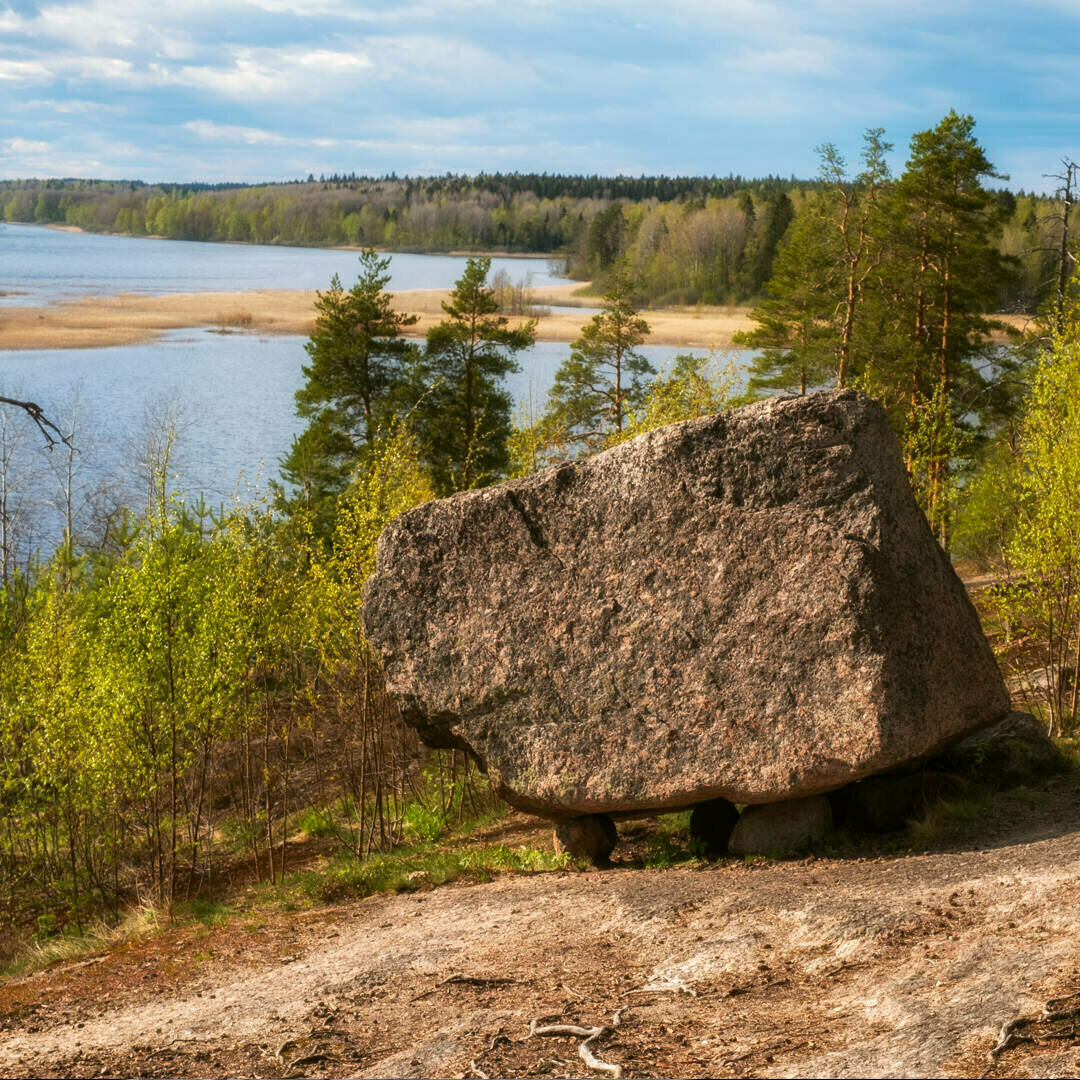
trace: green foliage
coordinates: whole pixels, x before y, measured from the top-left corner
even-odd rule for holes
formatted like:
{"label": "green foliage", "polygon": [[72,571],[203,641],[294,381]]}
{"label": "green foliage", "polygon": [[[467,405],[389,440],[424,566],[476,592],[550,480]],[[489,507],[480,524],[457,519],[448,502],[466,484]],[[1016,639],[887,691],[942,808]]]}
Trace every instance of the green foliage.
{"label": "green foliage", "polygon": [[[1076,678],[1080,657],[1080,502],[1076,499],[1080,486],[1080,317],[1075,312],[1064,321],[1065,329],[1039,358],[1032,379],[1026,416],[1021,425],[1017,460],[1009,466],[1004,478],[985,482],[1006,490],[1011,518],[1003,529],[1000,547],[1002,584],[990,595],[989,601],[1012,635],[1029,634],[1038,645],[1037,659],[1043,673],[1041,698],[1049,713],[1051,734],[1063,734],[1080,712],[1080,680]],[[1030,649],[1020,654],[1025,667],[1033,665]]]}
{"label": "green foliage", "polygon": [[415,738],[391,708],[359,625],[360,590],[373,562],[375,539],[388,520],[431,494],[408,431],[401,424],[373,443],[364,468],[342,496],[331,549],[315,544],[303,513],[288,521],[255,507],[207,521],[167,494],[164,471],[148,502],[148,515],[128,531],[124,546],[79,557],[63,552],[34,576],[16,613],[5,592],[0,637],[0,891],[10,921],[27,925],[39,916],[64,933],[96,912],[118,912],[133,897],[149,897],[169,911],[216,874],[217,860],[248,860],[261,878],[273,882],[284,875],[297,769],[313,770],[325,799],[326,831],[360,854],[400,841]]}
{"label": "green foliage", "polygon": [[501,384],[504,376],[519,369],[514,355],[535,342],[535,321],[512,328],[507,317],[499,313],[499,304],[487,282],[490,258],[467,259],[466,270],[456,285],[449,302],[442,304],[447,318],[429,330],[422,374],[428,388],[416,408],[416,425],[436,493],[442,495],[486,485],[505,474],[510,464],[507,443],[511,428],[511,398]]}
{"label": "green foliage", "polygon": [[982,182],[996,173],[974,135],[974,119],[950,112],[936,127],[913,135],[907,168],[896,182],[889,180],[882,129],[867,131],[860,175],[848,179],[844,162],[832,145],[821,146],[823,194],[805,203],[778,254],[767,297],[752,312],[758,328],[737,337],[739,343],[764,350],[753,363],[750,391],[784,389],[802,392],[829,385],[856,385],[883,403],[899,438],[917,495],[943,547],[949,547],[958,490],[983,444],[1016,416],[1022,384],[1017,372],[1023,360],[989,344],[989,333],[1002,327],[987,317],[1014,279],[1014,262],[996,246],[1007,209]]}
{"label": "green foliage", "polygon": [[373,443],[366,466],[356,472],[350,485],[341,498],[336,518],[333,567],[339,580],[348,582],[357,590],[374,568],[377,539],[386,525],[403,512],[435,497],[432,485],[419,460],[418,441],[406,423],[398,421],[385,434]]}
{"label": "green foliage", "polygon": [[650,430],[673,423],[719,412],[732,405],[733,393],[739,378],[734,362],[714,355],[681,354],[675,357],[669,370],[661,374],[648,385],[638,409],[629,413],[623,431],[610,434],[604,446],[612,446]]}
{"label": "green foliage", "polygon": [[991,446],[981,460],[978,469],[960,492],[954,535],[954,549],[959,557],[972,559],[984,572],[998,568],[1004,564],[1013,529],[1019,515],[1021,494],[1020,471],[1015,449],[1004,439]]}
{"label": "green foliage", "polygon": [[800,394],[829,383],[835,376],[836,331],[831,321],[836,307],[835,294],[837,274],[835,244],[823,203],[816,203],[807,207],[797,219],[776,259],[775,272],[768,285],[769,297],[753,309],[752,318],[759,324],[755,330],[735,334],[735,343],[762,351],[752,361],[749,387],[752,393],[765,389],[797,390]]}

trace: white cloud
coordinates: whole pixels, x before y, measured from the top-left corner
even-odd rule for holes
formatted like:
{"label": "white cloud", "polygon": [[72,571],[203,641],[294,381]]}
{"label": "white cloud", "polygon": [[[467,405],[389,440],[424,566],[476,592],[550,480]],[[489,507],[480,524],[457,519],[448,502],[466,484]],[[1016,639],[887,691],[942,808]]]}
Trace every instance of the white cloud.
{"label": "white cloud", "polygon": [[260,128],[236,125],[220,124],[209,120],[202,119],[185,122],[181,127],[205,140],[257,146],[302,146],[329,148],[342,145],[341,140],[314,136],[300,137],[290,136]]}
{"label": "white cloud", "polygon": [[39,111],[64,115],[77,115],[113,111],[118,111],[116,106],[109,106],[96,101],[77,99],[64,100],[50,99],[33,99],[14,103],[11,107],[19,111]]}
{"label": "white cloud", "polygon": [[52,77],[52,73],[47,65],[38,61],[0,60],[0,82],[6,82],[22,84],[28,84],[48,82]]}
{"label": "white cloud", "polygon": [[32,140],[17,137],[3,140],[2,144],[6,152],[13,154],[39,154],[51,148],[50,144],[44,141]]}
{"label": "white cloud", "polygon": [[27,21],[10,9],[6,9],[0,12],[0,33],[18,33],[24,31],[27,25]]}
{"label": "white cloud", "polygon": [[317,68],[325,72],[339,73],[369,69],[374,66],[369,57],[363,54],[326,50],[315,50],[297,55],[294,60],[295,64],[302,68]]}
{"label": "white cloud", "polygon": [[203,139],[217,141],[238,142],[250,145],[286,145],[295,141],[279,134],[254,127],[220,124],[207,120],[193,120],[182,124],[183,128]]}
{"label": "white cloud", "polygon": [[243,48],[234,50],[229,65],[186,65],[174,70],[159,68],[159,81],[192,87],[229,97],[248,100],[334,98],[353,80],[366,77],[374,66],[369,57],[360,51],[298,49],[292,46],[283,49]]}
{"label": "white cloud", "polygon": [[135,67],[131,61],[112,57],[97,56],[85,58],[82,62],[79,69],[80,77],[90,80],[129,82],[135,74]]}

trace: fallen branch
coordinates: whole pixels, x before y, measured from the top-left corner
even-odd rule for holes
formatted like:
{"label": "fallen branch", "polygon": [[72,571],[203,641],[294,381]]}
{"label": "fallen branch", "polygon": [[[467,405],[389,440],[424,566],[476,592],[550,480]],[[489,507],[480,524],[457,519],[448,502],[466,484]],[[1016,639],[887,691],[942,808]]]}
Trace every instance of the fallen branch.
{"label": "fallen branch", "polygon": [[620,1080],[622,1075],[620,1066],[602,1061],[593,1053],[591,1044],[604,1035],[619,1027],[621,1023],[621,1017],[627,1006],[622,1006],[615,1013],[610,1025],[587,1027],[569,1024],[555,1024],[538,1027],[537,1020],[530,1021],[528,1037],[539,1035],[570,1035],[584,1039],[579,1048],[579,1056],[587,1067],[595,1071],[608,1073],[616,1080]]}
{"label": "fallen branch", "polygon": [[1033,1016],[1018,1016],[1004,1023],[1000,1030],[997,1043],[988,1054],[989,1065],[982,1077],[988,1077],[998,1058],[1005,1050],[1022,1041],[1034,1041],[1033,1037],[1018,1034],[1023,1028],[1036,1024],[1052,1023],[1072,1019],[1080,1018],[1080,1005],[1067,1009],[1051,1009],[1052,1005],[1080,996],[1080,994],[1073,994],[1058,998],[1052,998],[1044,1005],[1040,1014]]}
{"label": "fallen branch", "polygon": [[697,997],[697,991],[691,987],[687,986],[683,980],[669,980],[664,983],[659,985],[646,985],[645,987],[629,991],[630,994],[667,993],[682,993],[692,997]]}

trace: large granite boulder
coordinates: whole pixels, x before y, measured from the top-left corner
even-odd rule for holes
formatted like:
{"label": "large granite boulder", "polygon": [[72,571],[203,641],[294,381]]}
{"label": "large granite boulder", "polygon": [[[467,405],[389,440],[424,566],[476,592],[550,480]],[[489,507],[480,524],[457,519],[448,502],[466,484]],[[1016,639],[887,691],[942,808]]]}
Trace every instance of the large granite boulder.
{"label": "large granite boulder", "polygon": [[554,817],[684,807],[721,797],[744,805],[811,796],[934,753],[1009,712],[1009,697],[973,607],[912,497],[896,441],[879,406],[858,392],[843,390],[762,403],[658,429],[586,461],[549,468],[528,478],[422,505],[401,516],[384,531],[364,599],[365,630],[382,655],[388,687],[429,745],[467,747],[487,766],[500,794],[517,807]]}

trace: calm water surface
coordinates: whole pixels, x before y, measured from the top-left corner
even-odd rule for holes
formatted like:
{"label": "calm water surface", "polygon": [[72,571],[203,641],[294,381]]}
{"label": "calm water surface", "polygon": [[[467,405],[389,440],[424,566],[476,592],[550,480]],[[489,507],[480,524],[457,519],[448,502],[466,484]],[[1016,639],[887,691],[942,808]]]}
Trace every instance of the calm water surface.
{"label": "calm water surface", "polygon": [[[86,489],[130,472],[132,451],[151,416],[168,406],[181,420],[176,462],[183,489],[214,502],[238,496],[246,502],[278,475],[278,463],[303,425],[294,414],[294,393],[301,386],[305,338],[239,333],[222,335],[198,329],[170,332],[151,344],[94,349],[14,351],[0,349],[0,393],[37,400],[51,417],[66,418],[77,398],[81,483]],[[325,287],[335,269],[347,283],[356,274],[355,252],[142,240],[7,225],[0,228],[0,289],[27,294],[7,300],[25,303],[83,294],[150,293],[278,287]],[[519,356],[521,371],[506,381],[518,404],[539,413],[558,367],[570,352],[567,344],[542,342]],[[464,269],[464,258],[394,254],[391,267],[397,289],[450,287]],[[532,271],[536,286],[559,283],[542,260],[498,259],[515,280]],[[649,345],[642,350],[659,371],[684,349]],[[38,486],[51,484],[37,436],[22,452],[37,458]],[[736,351],[732,358],[743,364],[750,353]]]}
{"label": "calm water surface", "polygon": [[[75,233],[35,226],[0,224],[0,294],[0,304],[37,304],[89,295],[143,294],[325,288],[335,272],[347,287],[357,278],[357,252],[328,249],[174,241]],[[434,255],[394,254],[391,264],[393,290],[449,288],[463,274],[465,257]],[[492,259],[492,274],[503,268],[515,282],[529,275],[535,288],[568,282],[552,273],[546,258],[497,258]]]}
{"label": "calm water surface", "polygon": [[[193,330],[171,332],[155,343],[136,346],[48,351],[0,351],[0,382],[14,397],[23,394],[41,403],[51,415],[66,416],[71,400],[77,396],[81,430],[88,432],[87,468],[106,476],[123,467],[130,445],[144,426],[146,415],[167,403],[182,419],[178,463],[185,489],[219,499],[260,485],[277,476],[279,460],[304,425],[294,413],[294,394],[302,382],[301,364],[306,361],[302,337],[234,333],[223,335]],[[565,344],[542,342],[519,356],[522,371],[509,377],[506,384],[520,405],[539,412],[557,369],[570,352]],[[659,371],[682,349],[655,345],[641,350]]]}

